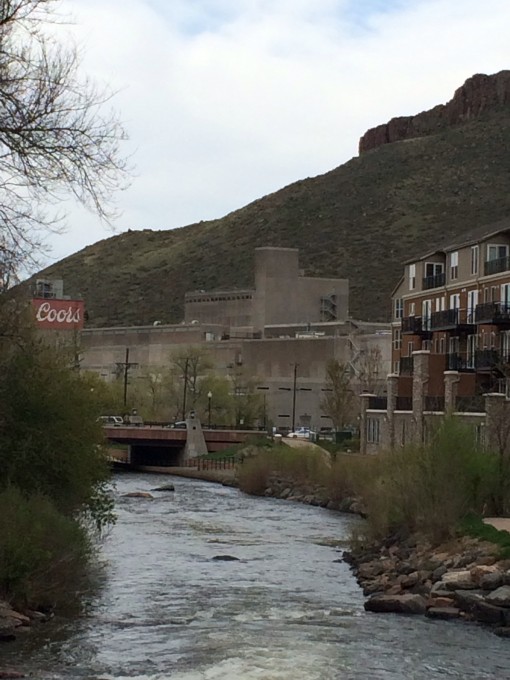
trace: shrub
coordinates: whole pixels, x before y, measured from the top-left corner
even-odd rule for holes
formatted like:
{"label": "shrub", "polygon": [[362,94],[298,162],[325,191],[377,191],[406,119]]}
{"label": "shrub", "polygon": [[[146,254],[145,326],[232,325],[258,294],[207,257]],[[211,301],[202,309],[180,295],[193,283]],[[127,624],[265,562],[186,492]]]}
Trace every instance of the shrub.
{"label": "shrub", "polygon": [[29,494],[41,494],[51,499],[63,514],[74,515],[85,509],[94,515],[96,506],[99,510],[96,520],[99,524],[109,516],[104,511],[108,499],[104,493],[104,484],[110,473],[103,447],[103,432],[97,420],[98,405],[88,377],[83,377],[68,368],[67,357],[60,352],[30,337],[0,354],[0,411],[2,415],[0,426],[0,490],[12,485]]}
{"label": "shrub", "polygon": [[369,526],[372,534],[379,538],[395,532],[423,532],[435,541],[454,534],[461,520],[470,512],[481,513],[491,493],[491,483],[495,462],[494,456],[485,452],[477,445],[471,429],[452,418],[445,418],[440,424],[428,443],[422,446],[410,446],[371,458],[370,464],[359,470],[355,482],[356,491],[362,498],[367,510]]}
{"label": "shrub", "polygon": [[92,551],[86,531],[75,521],[61,514],[49,499],[39,494],[28,498],[18,489],[10,487],[0,493],[0,597],[20,607],[68,607],[76,603],[76,596],[85,583],[87,564]]}

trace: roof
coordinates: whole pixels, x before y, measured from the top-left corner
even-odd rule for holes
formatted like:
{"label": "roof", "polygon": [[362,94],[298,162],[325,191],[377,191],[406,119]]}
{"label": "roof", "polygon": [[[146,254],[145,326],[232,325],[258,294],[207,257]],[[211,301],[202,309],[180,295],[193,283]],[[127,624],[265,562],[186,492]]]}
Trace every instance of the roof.
{"label": "roof", "polygon": [[496,222],[480,226],[467,231],[462,241],[453,243],[445,244],[443,248],[438,248],[421,256],[406,260],[403,264],[409,264],[427,259],[436,254],[445,254],[459,249],[474,244],[503,232],[510,232],[510,218],[505,218]]}

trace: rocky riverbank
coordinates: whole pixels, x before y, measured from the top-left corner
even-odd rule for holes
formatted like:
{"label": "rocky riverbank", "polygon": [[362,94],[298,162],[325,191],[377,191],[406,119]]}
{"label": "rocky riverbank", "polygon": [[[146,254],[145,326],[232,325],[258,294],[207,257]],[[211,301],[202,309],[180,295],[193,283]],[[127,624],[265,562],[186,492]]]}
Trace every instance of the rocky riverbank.
{"label": "rocky riverbank", "polygon": [[330,493],[326,488],[316,484],[311,484],[288,477],[277,475],[272,475],[269,479],[263,494],[265,496],[305,503],[314,506],[324,507],[328,509],[343,512],[358,514],[364,516],[364,511],[362,505],[358,499],[349,497],[345,498],[332,498]]}
{"label": "rocky riverbank", "polygon": [[[45,622],[51,618],[51,614],[44,613],[39,611],[27,611],[23,613],[16,610],[6,601],[0,600],[0,642],[7,642],[15,640],[18,636],[29,632],[34,625]],[[9,677],[23,677],[19,674],[13,676],[14,671],[5,671],[0,668],[0,678]],[[8,676],[4,673],[12,673]]]}
{"label": "rocky riverbank", "polygon": [[394,538],[384,542],[356,548],[343,554],[343,559],[350,564],[367,600],[364,607],[368,611],[382,613],[392,612],[423,615],[432,618],[474,621],[490,626],[499,636],[510,637],[510,560],[498,559],[498,545],[470,537],[463,537],[437,546],[415,538],[402,539]]}

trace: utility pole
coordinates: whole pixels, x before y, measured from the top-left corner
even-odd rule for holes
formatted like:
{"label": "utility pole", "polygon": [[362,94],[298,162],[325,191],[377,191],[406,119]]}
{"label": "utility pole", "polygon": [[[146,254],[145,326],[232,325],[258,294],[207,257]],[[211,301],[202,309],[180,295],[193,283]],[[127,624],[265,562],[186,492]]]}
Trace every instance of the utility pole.
{"label": "utility pole", "polygon": [[297,373],[298,363],[294,363],[293,378],[293,391],[292,414],[292,427],[291,431],[294,432],[295,430],[295,425],[296,403],[296,393]]}
{"label": "utility pole", "polygon": [[187,392],[188,374],[189,360],[188,356],[185,360],[184,374],[183,395],[182,421],[186,420],[186,406]]}
{"label": "utility pole", "polygon": [[123,396],[123,402],[125,408],[127,404],[127,396],[128,378],[130,369],[139,365],[135,362],[129,362],[129,348],[126,348],[125,355],[125,362],[117,362],[117,368],[123,370],[123,381],[124,385]]}

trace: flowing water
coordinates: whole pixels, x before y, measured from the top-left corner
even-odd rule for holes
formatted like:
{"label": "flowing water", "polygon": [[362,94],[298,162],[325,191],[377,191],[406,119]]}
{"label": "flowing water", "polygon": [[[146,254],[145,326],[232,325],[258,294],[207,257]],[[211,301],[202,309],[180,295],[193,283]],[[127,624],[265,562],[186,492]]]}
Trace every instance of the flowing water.
{"label": "flowing water", "polygon": [[[473,624],[432,621],[425,618],[364,613],[362,594],[346,565],[339,560],[339,550],[356,518],[286,501],[245,496],[237,490],[193,480],[175,478],[176,493],[153,492],[154,500],[121,497],[126,491],[148,491],[168,479],[149,475],[125,474],[116,479],[118,522],[105,542],[102,553],[107,561],[105,584],[86,617],[66,623],[48,623],[22,639],[0,648],[0,666],[17,668],[35,678],[53,679],[222,680],[335,680],[460,678],[464,680],[510,679],[510,640],[501,639]],[[215,558],[227,556],[238,558],[230,561]]]}

